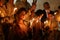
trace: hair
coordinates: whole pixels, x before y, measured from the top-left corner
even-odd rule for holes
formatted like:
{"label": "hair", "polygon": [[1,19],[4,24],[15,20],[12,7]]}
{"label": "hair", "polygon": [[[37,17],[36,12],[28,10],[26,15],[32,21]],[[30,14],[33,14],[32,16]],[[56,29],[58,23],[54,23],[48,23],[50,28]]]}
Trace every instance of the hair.
{"label": "hair", "polygon": [[43,11],[40,9],[35,12],[36,16],[41,16],[39,15],[43,14]]}
{"label": "hair", "polygon": [[33,3],[31,4],[36,6],[36,3]]}
{"label": "hair", "polygon": [[58,6],[58,9],[60,9],[60,6]]}
{"label": "hair", "polygon": [[6,5],[6,3],[10,2],[8,1],[10,0],[5,0],[4,5]]}
{"label": "hair", "polygon": [[17,12],[18,16],[22,11],[26,11],[26,9],[25,8],[20,8]]}
{"label": "hair", "polygon": [[24,8],[20,8],[14,16],[15,18],[16,23],[18,19],[19,21],[19,16],[22,11],[26,11],[26,9]]}
{"label": "hair", "polygon": [[49,4],[50,3],[46,2],[42,5],[48,4],[49,6]]}

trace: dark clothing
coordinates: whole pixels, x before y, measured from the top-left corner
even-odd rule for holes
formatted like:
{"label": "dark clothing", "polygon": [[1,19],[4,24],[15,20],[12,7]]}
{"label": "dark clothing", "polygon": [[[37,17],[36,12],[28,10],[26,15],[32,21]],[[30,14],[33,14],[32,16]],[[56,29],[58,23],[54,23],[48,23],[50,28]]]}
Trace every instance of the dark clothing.
{"label": "dark clothing", "polygon": [[10,24],[8,23],[3,23],[2,26],[3,31],[5,38],[5,40],[8,40],[9,31],[10,27]]}
{"label": "dark clothing", "polygon": [[[43,22],[47,19],[46,12],[47,11],[43,10],[43,14],[44,14],[41,21]],[[55,13],[52,11],[51,10],[49,14],[53,14],[52,15]]]}

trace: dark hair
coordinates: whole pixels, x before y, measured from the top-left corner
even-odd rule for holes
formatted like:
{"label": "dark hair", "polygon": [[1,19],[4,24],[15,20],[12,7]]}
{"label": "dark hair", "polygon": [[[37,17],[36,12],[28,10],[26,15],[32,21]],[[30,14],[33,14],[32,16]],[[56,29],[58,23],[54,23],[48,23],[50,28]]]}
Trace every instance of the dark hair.
{"label": "dark hair", "polygon": [[48,4],[49,6],[49,4],[50,3],[46,2],[42,5]]}
{"label": "dark hair", "polygon": [[60,6],[58,6],[58,9],[60,9]]}
{"label": "dark hair", "polygon": [[26,9],[25,8],[21,8],[17,11],[16,15],[17,13],[19,15],[22,11],[26,11]]}
{"label": "dark hair", "polygon": [[43,11],[40,9],[35,12],[36,16],[41,16],[39,15],[43,14]]}
{"label": "dark hair", "polygon": [[14,16],[15,20],[15,22],[18,20],[19,16],[22,11],[26,11],[26,9],[24,8],[20,8]]}

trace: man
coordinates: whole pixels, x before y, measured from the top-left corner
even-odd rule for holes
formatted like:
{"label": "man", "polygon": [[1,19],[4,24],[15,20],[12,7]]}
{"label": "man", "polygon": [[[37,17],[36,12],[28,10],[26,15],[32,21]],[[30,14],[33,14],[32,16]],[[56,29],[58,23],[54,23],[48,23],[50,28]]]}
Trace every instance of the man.
{"label": "man", "polygon": [[53,11],[50,10],[50,6],[48,2],[46,2],[43,4],[44,8],[43,13],[44,15],[42,19],[43,22],[44,20],[45,22],[46,18],[48,18],[48,14],[53,14]]}

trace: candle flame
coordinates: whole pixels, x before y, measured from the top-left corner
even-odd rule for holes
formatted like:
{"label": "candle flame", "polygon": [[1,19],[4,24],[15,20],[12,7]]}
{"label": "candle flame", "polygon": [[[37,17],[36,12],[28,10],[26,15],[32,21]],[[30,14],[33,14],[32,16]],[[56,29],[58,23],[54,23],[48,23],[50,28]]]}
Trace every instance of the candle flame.
{"label": "candle flame", "polygon": [[47,19],[44,23],[44,24],[48,23],[48,21]]}
{"label": "candle flame", "polygon": [[18,9],[16,8],[14,8],[14,11]]}
{"label": "candle flame", "polygon": [[56,15],[58,13],[56,12],[53,14]]}

